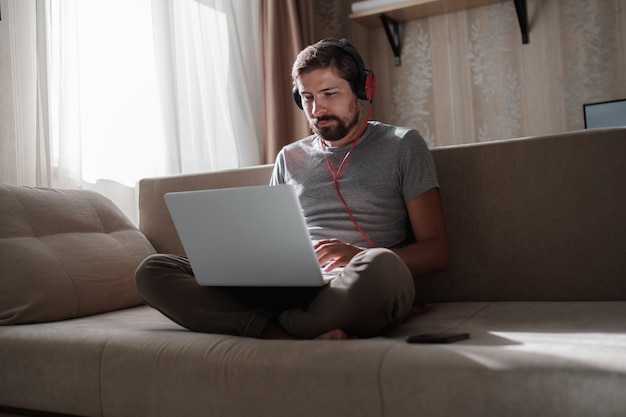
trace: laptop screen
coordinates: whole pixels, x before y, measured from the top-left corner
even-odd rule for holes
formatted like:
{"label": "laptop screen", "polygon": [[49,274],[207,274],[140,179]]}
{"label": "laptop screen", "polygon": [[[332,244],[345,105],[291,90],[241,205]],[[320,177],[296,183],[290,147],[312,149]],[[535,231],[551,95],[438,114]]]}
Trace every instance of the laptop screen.
{"label": "laptop screen", "polygon": [[607,127],[617,127],[626,126],[626,99],[617,100],[585,104],[583,106],[585,129]]}

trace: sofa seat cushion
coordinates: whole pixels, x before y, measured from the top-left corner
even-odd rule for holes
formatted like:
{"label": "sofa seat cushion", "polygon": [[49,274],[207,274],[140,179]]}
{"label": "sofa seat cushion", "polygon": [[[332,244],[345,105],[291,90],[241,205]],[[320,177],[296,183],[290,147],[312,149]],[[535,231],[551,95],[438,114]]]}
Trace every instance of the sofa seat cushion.
{"label": "sofa seat cushion", "polygon": [[0,316],[0,325],[51,321],[84,316],[139,305],[141,301],[133,285],[134,272],[140,261],[155,251],[148,240],[110,200],[95,192],[83,190],[67,190],[24,187],[0,184]]}
{"label": "sofa seat cushion", "polygon": [[[186,331],[147,306],[55,323],[0,327],[0,405],[77,415],[196,416],[284,416],[357,415],[361,416],[454,415],[474,416],[497,415],[534,416],[542,415],[593,416],[623,415],[626,403],[626,302],[519,302],[465,303],[436,304],[430,312],[418,314],[386,337],[338,342],[318,341],[268,341]],[[448,330],[470,332],[471,339],[448,345],[412,345],[403,341],[406,334]]]}
{"label": "sofa seat cushion", "polygon": [[387,414],[396,416],[421,414],[415,410],[424,410],[424,414],[477,416],[494,415],[539,416],[611,416],[624,415],[626,407],[626,302],[500,302],[436,304],[434,310],[421,320],[411,320],[389,336],[443,331],[470,332],[471,339],[452,345],[398,345],[389,354],[381,371],[381,382],[388,405]]}
{"label": "sofa seat cushion", "polygon": [[128,309],[74,319],[54,322],[7,326],[0,327],[0,366],[2,373],[0,380],[0,406],[34,410],[81,416],[102,416],[101,389],[102,356],[106,346],[115,337],[128,332],[149,332],[156,327],[161,331],[180,330],[180,327],[166,319],[154,310],[144,305]]}

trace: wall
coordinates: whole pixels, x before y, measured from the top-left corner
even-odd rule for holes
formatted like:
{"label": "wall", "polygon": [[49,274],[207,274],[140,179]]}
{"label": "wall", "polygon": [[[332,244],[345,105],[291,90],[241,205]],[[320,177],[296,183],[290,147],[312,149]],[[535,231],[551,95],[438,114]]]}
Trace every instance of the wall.
{"label": "wall", "polygon": [[374,118],[388,123],[417,127],[431,147],[555,133],[585,128],[582,107],[584,103],[626,98],[626,0],[527,0],[530,28],[530,43],[523,46],[513,0],[449,14],[401,23],[402,66],[396,67],[383,27],[367,29],[347,19],[352,1],[317,0],[313,2],[318,12],[313,31],[317,38],[332,36],[350,37],[363,53],[366,65],[376,73],[378,86],[373,112]]}

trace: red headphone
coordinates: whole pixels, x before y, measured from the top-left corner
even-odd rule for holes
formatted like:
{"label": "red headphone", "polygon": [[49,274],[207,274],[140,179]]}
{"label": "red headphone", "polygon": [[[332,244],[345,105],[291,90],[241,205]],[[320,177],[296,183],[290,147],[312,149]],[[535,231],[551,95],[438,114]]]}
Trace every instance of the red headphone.
{"label": "red headphone", "polygon": [[[350,81],[350,84],[356,96],[360,99],[372,102],[376,88],[376,79],[373,72],[365,68],[362,58],[354,48],[348,45],[338,41],[323,41],[316,45],[318,47],[334,47],[339,48],[348,54],[356,64],[358,69],[358,74],[355,80]],[[298,108],[303,109],[302,100],[298,88],[294,86],[293,91],[293,96]]]}

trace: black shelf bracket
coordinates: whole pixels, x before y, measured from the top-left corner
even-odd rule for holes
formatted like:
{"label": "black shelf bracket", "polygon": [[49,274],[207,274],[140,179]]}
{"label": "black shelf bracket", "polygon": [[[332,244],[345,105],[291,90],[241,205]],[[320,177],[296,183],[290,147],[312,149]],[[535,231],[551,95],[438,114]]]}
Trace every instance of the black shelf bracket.
{"label": "black shelf bracket", "polygon": [[[395,58],[395,66],[401,66],[401,48],[399,22],[383,13],[377,15],[381,22],[384,29],[393,53]],[[527,0],[514,0],[515,7],[521,34],[523,44],[529,44],[529,25],[527,5]],[[401,8],[397,10],[403,10]]]}
{"label": "black shelf bracket", "polygon": [[400,67],[401,63],[401,50],[400,41],[399,26],[398,22],[390,18],[384,14],[379,14],[378,16],[384,28],[393,53],[395,58],[395,65]]}
{"label": "black shelf bracket", "polygon": [[514,0],[517,15],[521,33],[522,39],[522,44],[529,44],[529,25],[528,20],[527,5],[526,0]]}

